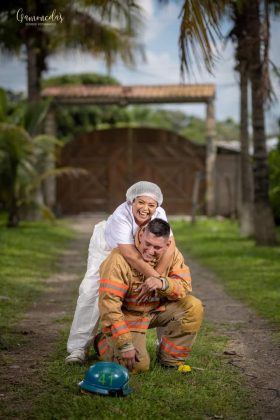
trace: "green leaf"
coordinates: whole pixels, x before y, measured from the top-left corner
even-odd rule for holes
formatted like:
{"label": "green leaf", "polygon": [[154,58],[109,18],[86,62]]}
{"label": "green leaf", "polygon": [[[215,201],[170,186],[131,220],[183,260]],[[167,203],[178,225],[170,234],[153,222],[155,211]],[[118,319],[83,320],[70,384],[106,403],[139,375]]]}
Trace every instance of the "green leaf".
{"label": "green leaf", "polygon": [[41,100],[36,102],[28,103],[24,118],[24,125],[27,130],[31,135],[35,135],[40,129],[43,122],[48,112],[50,105],[51,100],[49,98],[47,99]]}

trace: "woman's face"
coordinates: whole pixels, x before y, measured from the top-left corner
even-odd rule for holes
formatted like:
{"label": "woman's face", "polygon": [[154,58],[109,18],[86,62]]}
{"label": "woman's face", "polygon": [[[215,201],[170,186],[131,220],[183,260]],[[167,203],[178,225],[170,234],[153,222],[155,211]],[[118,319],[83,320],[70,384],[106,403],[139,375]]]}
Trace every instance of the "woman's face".
{"label": "woman's face", "polygon": [[140,196],[135,198],[132,204],[132,211],[134,218],[136,222],[139,226],[143,225],[150,221],[152,216],[155,212],[157,207],[157,202],[153,199],[151,197],[145,196]]}

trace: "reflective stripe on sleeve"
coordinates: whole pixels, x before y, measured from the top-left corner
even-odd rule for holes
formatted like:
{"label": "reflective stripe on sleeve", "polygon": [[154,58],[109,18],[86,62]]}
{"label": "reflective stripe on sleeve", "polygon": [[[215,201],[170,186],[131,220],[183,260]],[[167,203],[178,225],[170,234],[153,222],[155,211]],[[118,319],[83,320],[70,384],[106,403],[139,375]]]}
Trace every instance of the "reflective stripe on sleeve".
{"label": "reflective stripe on sleeve", "polygon": [[139,318],[141,319],[131,320],[126,320],[128,327],[132,329],[148,329],[150,321],[150,319],[148,318]]}
{"label": "reflective stripe on sleeve", "polygon": [[191,279],[190,270],[187,268],[183,269],[173,270],[173,271],[169,273],[169,277],[174,278],[180,278],[185,280],[187,279]]}
{"label": "reflective stripe on sleeve", "polygon": [[102,279],[100,282],[100,286],[99,291],[101,293],[110,293],[115,295],[119,297],[124,297],[128,288],[129,287],[122,283],[117,281],[111,280]]}
{"label": "reflective stripe on sleeve", "polygon": [[127,323],[124,321],[119,321],[111,326],[111,328],[112,336],[115,338],[121,335],[129,332],[129,329]]}
{"label": "reflective stripe on sleeve", "polygon": [[143,302],[138,303],[137,299],[139,295],[140,294],[131,294],[129,295],[127,294],[124,299],[124,306],[125,306],[130,310],[135,310],[141,312],[141,311],[145,312],[150,311],[157,308],[160,304],[160,300],[159,296],[155,296],[149,297],[149,301]]}

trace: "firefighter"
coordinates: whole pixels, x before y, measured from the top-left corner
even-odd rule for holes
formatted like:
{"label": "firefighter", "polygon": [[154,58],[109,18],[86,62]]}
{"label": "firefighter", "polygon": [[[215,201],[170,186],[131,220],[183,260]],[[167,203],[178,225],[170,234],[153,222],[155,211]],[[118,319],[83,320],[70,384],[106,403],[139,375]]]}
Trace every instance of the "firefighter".
{"label": "firefighter", "polygon": [[[150,361],[146,346],[146,333],[149,328],[163,327],[163,334],[159,345],[158,354],[159,363],[163,366],[176,368],[184,363],[190,352],[203,318],[203,309],[201,301],[191,294],[192,289],[190,271],[177,247],[170,259],[169,265],[163,275],[147,278],[129,265],[118,249],[114,249],[102,264],[100,270],[99,307],[102,331],[95,339],[95,345],[101,360],[116,362],[128,368],[131,372],[135,373],[148,370]],[[156,217],[136,235],[135,245],[143,259],[155,268],[170,246],[170,227],[167,222]]]}
{"label": "firefighter", "polygon": [[[98,305],[99,269],[100,265],[113,249],[118,247],[122,255],[130,262],[131,266],[139,270],[147,277],[157,273],[161,273],[165,270],[169,260],[169,255],[166,254],[165,262],[163,258],[155,273],[152,266],[148,265],[141,258],[134,245],[134,236],[139,227],[145,225],[152,219],[158,217],[166,220],[166,214],[164,210],[161,206],[163,200],[163,196],[160,189],[156,184],[146,181],[139,181],[131,186],[127,191],[126,196],[126,202],[122,203],[106,221],[102,221],[96,225],[90,242],[88,258],[87,271],[79,289],[79,296],[67,344],[68,355],[65,360],[67,364],[77,363],[81,364],[86,360],[87,350],[98,327],[99,314]],[[172,237],[172,244],[170,247],[170,251],[175,248],[175,243]]]}

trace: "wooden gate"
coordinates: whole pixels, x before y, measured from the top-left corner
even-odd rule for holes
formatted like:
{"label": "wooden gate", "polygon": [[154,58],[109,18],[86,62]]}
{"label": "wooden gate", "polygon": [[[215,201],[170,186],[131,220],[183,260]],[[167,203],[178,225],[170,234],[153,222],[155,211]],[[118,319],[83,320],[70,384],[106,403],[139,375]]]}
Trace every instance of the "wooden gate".
{"label": "wooden gate", "polygon": [[[140,180],[145,180],[157,183],[162,190],[164,197],[163,206],[169,214],[190,214],[192,206],[192,197],[196,174],[205,170],[205,147],[198,146],[170,131],[147,128],[115,128],[117,129],[96,130],[70,142],[63,148],[60,165],[80,167],[88,170],[88,175],[77,178],[62,177],[58,180],[57,191],[57,204],[62,214],[76,214],[82,212],[104,211],[110,213],[125,200],[125,192],[130,185]],[[199,194],[199,202],[204,203],[205,187],[204,182],[200,185]]]}

